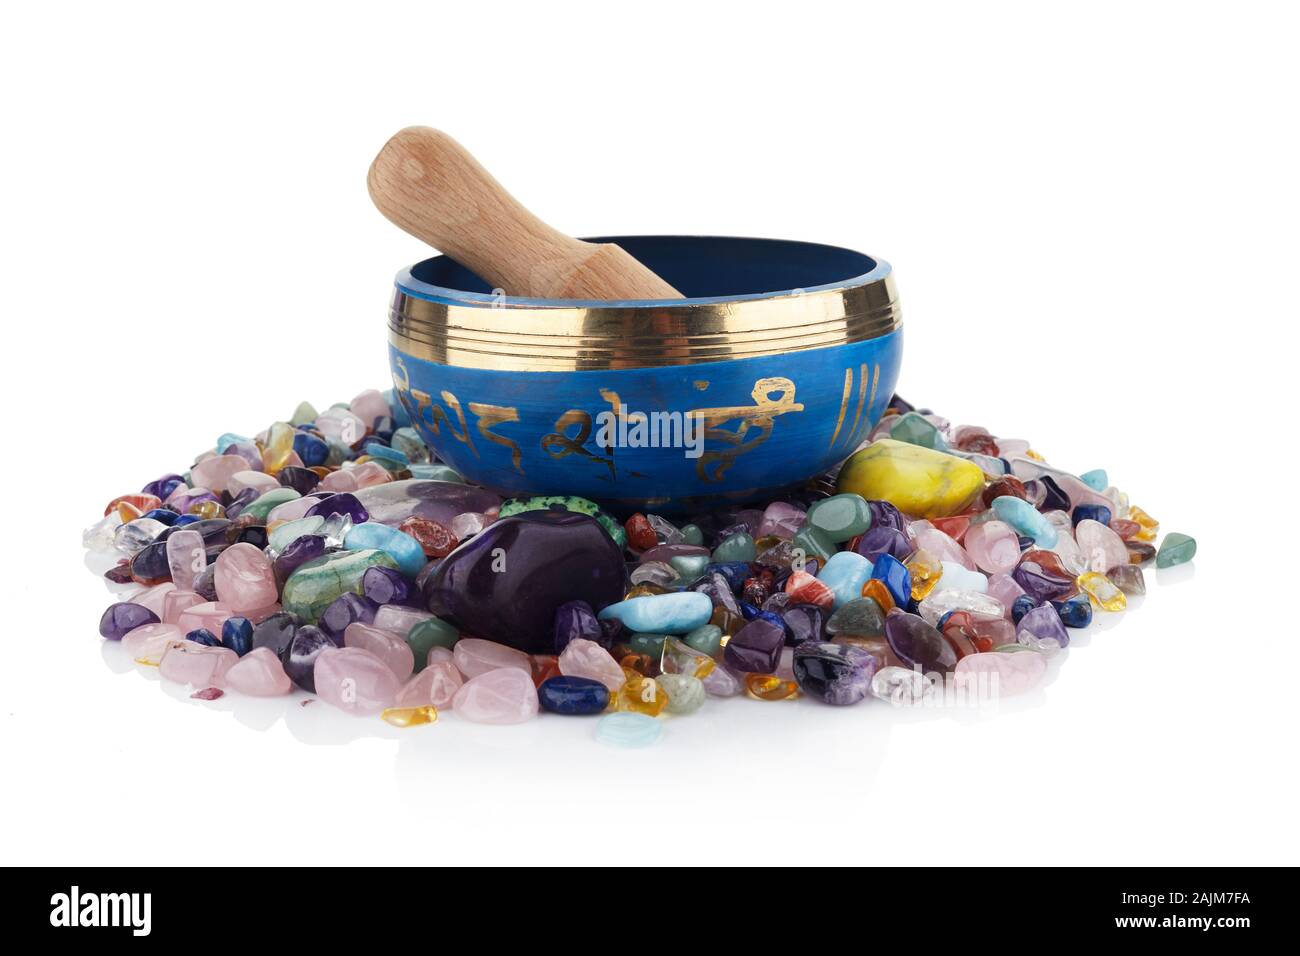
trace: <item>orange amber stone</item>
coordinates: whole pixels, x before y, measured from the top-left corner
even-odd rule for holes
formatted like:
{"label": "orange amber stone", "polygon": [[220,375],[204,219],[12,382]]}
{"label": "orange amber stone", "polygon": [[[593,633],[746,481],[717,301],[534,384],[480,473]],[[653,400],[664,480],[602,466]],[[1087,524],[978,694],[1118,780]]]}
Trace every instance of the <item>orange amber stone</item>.
{"label": "orange amber stone", "polygon": [[561,675],[558,663],[558,657],[553,655],[530,655],[530,663],[533,682],[538,687],[548,679]]}
{"label": "orange amber stone", "polygon": [[1136,535],[1137,540],[1150,542],[1156,539],[1159,528],[1159,522],[1140,508],[1136,506],[1131,506],[1127,518],[1137,523],[1141,529]]}
{"label": "orange amber stone", "polygon": [[744,683],[747,694],[755,699],[769,701],[791,700],[800,696],[800,691],[797,684],[793,681],[786,680],[770,674],[747,674],[744,679]]}
{"label": "orange amber stone", "polygon": [[650,655],[631,652],[620,658],[619,662],[625,673],[630,673],[636,676],[644,676],[653,677],[657,669],[654,660]]}
{"label": "orange amber stone", "polygon": [[380,716],[387,723],[402,728],[433,723],[437,721],[438,713],[435,707],[430,705],[411,707],[394,707],[383,710]]}
{"label": "orange amber stone", "polygon": [[942,575],[942,565],[938,558],[924,549],[918,549],[905,563],[911,576],[912,586],[911,596],[918,601],[923,600],[933,589]]}
{"label": "orange amber stone", "polygon": [[398,525],[398,529],[414,538],[420,545],[426,557],[431,559],[445,557],[460,544],[456,538],[447,528],[427,518],[418,515],[406,518]]}
{"label": "orange amber stone", "polygon": [[153,494],[130,494],[117,497],[109,502],[104,511],[104,516],[109,515],[120,503],[126,503],[138,510],[139,515],[162,506],[162,500]]}
{"label": "orange amber stone", "polygon": [[657,595],[668,593],[668,589],[650,582],[644,582],[634,586],[624,594],[624,600],[628,600],[639,597]]}
{"label": "orange amber stone", "polygon": [[208,519],[220,517],[224,515],[224,510],[220,504],[214,500],[205,500],[193,504],[187,509],[187,513],[196,515],[201,519]]}
{"label": "orange amber stone", "polygon": [[143,513],[136,507],[130,503],[123,501],[118,504],[116,508],[118,516],[123,523],[127,523],[140,517]]}
{"label": "orange amber stone", "polygon": [[659,715],[668,704],[668,696],[664,694],[654,679],[630,673],[636,676],[630,676],[618,693],[618,710],[631,711],[654,717]]}
{"label": "orange amber stone", "polygon": [[883,614],[887,614],[897,606],[884,582],[878,579],[869,579],[861,591],[862,597],[874,600],[880,607]]}
{"label": "orange amber stone", "polygon": [[966,516],[955,516],[953,517],[931,519],[932,524],[941,531],[955,540],[960,542],[970,525],[970,518]]}
{"label": "orange amber stone", "polygon": [[982,498],[983,503],[986,507],[991,506],[992,501],[997,497],[1010,496],[1028,500],[1028,493],[1022,481],[1014,476],[1006,475],[989,484],[983,493]]}

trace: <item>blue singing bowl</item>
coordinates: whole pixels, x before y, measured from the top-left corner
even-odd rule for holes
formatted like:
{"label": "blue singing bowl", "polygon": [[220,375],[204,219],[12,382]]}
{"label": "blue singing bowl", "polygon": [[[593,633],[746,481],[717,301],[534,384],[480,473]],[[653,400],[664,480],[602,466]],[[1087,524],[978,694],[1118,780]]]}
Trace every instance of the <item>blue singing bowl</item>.
{"label": "blue singing bowl", "polygon": [[748,238],[651,236],[590,240],[616,242],[688,297],[662,300],[587,301],[517,298],[503,295],[449,257],[432,257],[399,274],[389,314],[390,354],[396,397],[437,456],[470,480],[511,495],[569,494],[635,507],[677,512],[726,501],[743,502],[805,481],[832,467],[856,449],[882,415],[894,391],[902,350],[901,315],[889,264],[850,250],[817,244]]}

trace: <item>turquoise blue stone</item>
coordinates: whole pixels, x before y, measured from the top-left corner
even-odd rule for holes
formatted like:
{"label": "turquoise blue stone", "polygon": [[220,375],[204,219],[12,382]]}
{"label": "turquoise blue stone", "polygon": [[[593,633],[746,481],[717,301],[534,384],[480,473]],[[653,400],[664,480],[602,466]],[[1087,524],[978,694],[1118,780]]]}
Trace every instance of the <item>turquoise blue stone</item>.
{"label": "turquoise blue stone", "polygon": [[619,620],[629,631],[654,634],[685,634],[708,622],[713,610],[713,604],[708,595],[698,592],[679,592],[667,594],[643,596],[609,605],[598,614],[600,620]]}
{"label": "turquoise blue stone", "polygon": [[224,454],[231,445],[238,443],[248,442],[252,439],[233,433],[228,432],[223,434],[217,439],[216,446],[216,450],[218,454]]}
{"label": "turquoise blue stone", "polygon": [[632,712],[618,712],[606,715],[596,724],[596,738],[599,742],[619,747],[634,748],[650,746],[657,742],[663,734],[663,724],[649,715]]}
{"label": "turquoise blue stone", "polygon": [[1017,531],[1034,539],[1036,545],[1041,548],[1053,548],[1058,542],[1058,533],[1055,527],[1030,503],[1020,498],[1012,496],[1001,496],[994,499],[991,506],[997,517],[1013,527]]}
{"label": "turquoise blue stone", "polygon": [[319,533],[326,520],[323,516],[315,515],[297,519],[283,523],[270,532],[268,542],[269,547],[278,552],[282,550],[299,537]]}
{"label": "turquoise blue stone", "polygon": [[415,578],[428,562],[419,543],[415,538],[395,528],[375,522],[366,522],[355,526],[348,533],[343,544],[347,550],[361,550],[374,549],[387,553],[396,563],[398,568],[406,577]]}
{"label": "turquoise blue stone", "polygon": [[377,442],[369,442],[364,447],[364,452],[384,464],[390,464],[398,466],[398,470],[406,469],[410,463],[406,455],[395,449]]}
{"label": "turquoise blue stone", "polygon": [[1090,488],[1096,491],[1104,491],[1109,485],[1107,472],[1103,469],[1095,469],[1078,476],[1081,481]]}
{"label": "turquoise blue stone", "polygon": [[906,608],[911,596],[911,584],[910,573],[906,566],[890,554],[886,553],[879,556],[876,560],[871,574],[872,578],[882,581],[888,590],[897,607]]}
{"label": "turquoise blue stone", "polygon": [[833,553],[816,577],[831,589],[835,598],[834,607],[837,608],[847,602],[861,597],[862,588],[871,577],[873,570],[873,562],[855,552],[845,551]]}
{"label": "turquoise blue stone", "polygon": [[544,681],[538,689],[539,703],[544,710],[561,715],[588,715],[602,713],[608,705],[610,693],[605,685],[595,680],[573,676],[557,676]]}
{"label": "turquoise blue stone", "polygon": [[444,464],[438,463],[413,463],[409,467],[412,478],[452,482],[463,484],[465,479],[452,468]]}

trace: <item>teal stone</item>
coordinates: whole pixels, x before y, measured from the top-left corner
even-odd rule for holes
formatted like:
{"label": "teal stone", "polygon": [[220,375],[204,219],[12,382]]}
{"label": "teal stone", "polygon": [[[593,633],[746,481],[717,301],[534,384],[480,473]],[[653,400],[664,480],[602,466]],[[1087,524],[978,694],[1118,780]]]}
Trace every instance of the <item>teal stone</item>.
{"label": "teal stone", "polygon": [[679,575],[683,580],[692,581],[702,575],[709,563],[710,559],[708,555],[678,555],[670,558],[668,563]]}
{"label": "teal stone", "polygon": [[270,511],[279,505],[301,497],[298,491],[288,487],[282,487],[266,492],[257,498],[241,512],[240,517],[247,516],[261,520],[265,520]]}
{"label": "teal stone", "polygon": [[312,425],[319,416],[318,412],[311,403],[304,401],[298,404],[289,420],[290,424],[295,426]]}
{"label": "teal stone", "polygon": [[667,673],[658,675],[655,679],[660,689],[668,697],[667,709],[669,713],[682,715],[695,712],[704,704],[707,692],[702,681],[690,675]]}
{"label": "teal stone", "polygon": [[577,496],[553,495],[549,496],[537,496],[521,499],[508,499],[502,503],[498,516],[503,518],[529,511],[546,510],[557,507],[568,511],[587,515],[596,519],[620,549],[624,549],[627,543],[626,532],[622,525],[611,516],[604,512],[591,500]]}
{"label": "teal stone", "polygon": [[824,539],[835,544],[846,542],[858,535],[865,533],[871,527],[872,517],[870,507],[865,499],[855,493],[841,493],[816,502],[808,509],[805,527],[810,527],[821,533]]}
{"label": "teal stone", "polygon": [[917,412],[907,412],[895,423],[890,432],[890,437],[895,440],[939,451],[945,451],[947,446],[935,425]]}
{"label": "teal stone", "polygon": [[409,468],[412,479],[444,481],[461,484],[465,483],[463,476],[449,466],[439,463],[412,463]]}
{"label": "teal stone", "polygon": [[712,600],[704,593],[688,591],[638,597],[612,604],[600,611],[599,620],[620,620],[629,631],[656,634],[685,634],[708,622],[713,610]]}
{"label": "teal stone", "polygon": [[826,622],[826,633],[832,636],[843,635],[866,637],[878,637],[884,634],[885,615],[880,605],[872,598],[857,597],[837,607]]}
{"label": "teal stone", "polygon": [[215,446],[218,454],[224,454],[229,447],[233,444],[252,441],[249,438],[233,433],[228,432],[223,434],[218,438]]}
{"label": "teal stone", "polygon": [[1083,483],[1093,490],[1100,492],[1105,491],[1109,484],[1107,472],[1103,469],[1095,469],[1078,476]]}
{"label": "teal stone", "polygon": [[1158,551],[1156,560],[1157,568],[1168,568],[1188,562],[1195,556],[1197,545],[1195,539],[1187,535],[1176,532],[1172,532],[1166,535]]}
{"label": "teal stone", "polygon": [[408,462],[412,464],[428,462],[429,458],[428,448],[415,430],[409,426],[396,429],[393,433],[390,444],[392,448],[404,455]]}
{"label": "teal stone", "polygon": [[724,539],[714,550],[712,554],[712,561],[716,563],[751,562],[756,559],[756,549],[754,539],[749,533],[739,532]]}
{"label": "teal stone", "polygon": [[654,745],[663,735],[663,725],[656,719],[645,714],[633,712],[615,712],[602,717],[596,726],[595,735],[598,742],[613,746],[628,748],[639,748]]}
{"label": "teal stone", "polygon": [[352,527],[344,541],[344,547],[349,550],[376,549],[386,553],[394,560],[399,571],[410,579],[416,577],[426,564],[427,559],[419,542],[412,536],[393,527],[375,522],[365,522]]}
{"label": "teal stone", "polygon": [[319,533],[326,520],[323,516],[316,515],[297,519],[283,523],[270,532],[268,542],[269,547],[277,552],[282,550],[299,537]]}
{"label": "teal stone", "polygon": [[834,594],[834,608],[836,609],[862,596],[862,589],[870,578],[873,570],[873,563],[865,557],[854,552],[846,551],[833,554],[817,575],[818,580],[831,589]]}
{"label": "teal stone", "polygon": [[456,644],[460,637],[459,631],[448,623],[435,617],[416,623],[404,637],[415,658],[415,672],[419,672],[426,666],[429,653],[434,647],[444,647],[450,649]]}
{"label": "teal stone", "polygon": [[632,635],[625,641],[634,653],[649,655],[658,660],[662,655],[663,645],[667,635],[663,634],[637,633]]}
{"label": "teal stone", "polygon": [[337,552],[307,562],[294,571],[285,582],[281,599],[282,609],[299,617],[301,623],[315,624],[326,608],[343,593],[363,594],[362,579],[366,570],[372,567],[385,567],[397,570],[396,562],[387,553],[377,550]]}
{"label": "teal stone", "polygon": [[722,630],[717,625],[705,624],[687,633],[682,639],[685,644],[695,650],[712,657],[720,651],[722,646]]}
{"label": "teal stone", "polygon": [[1020,498],[1012,496],[1001,496],[994,499],[991,507],[999,519],[1010,525],[1021,534],[1032,537],[1038,547],[1049,549],[1055,546],[1058,540],[1058,530],[1030,503]]}
{"label": "teal stone", "polygon": [[807,558],[815,558],[823,562],[836,552],[835,542],[831,541],[824,532],[806,524],[792,537],[791,544],[793,548],[801,549]]}
{"label": "teal stone", "polygon": [[401,452],[393,448],[372,442],[364,446],[364,452],[392,473],[407,470],[410,464],[406,456]]}
{"label": "teal stone", "polygon": [[693,546],[702,546],[704,541],[703,531],[696,524],[687,524],[679,529],[683,537],[682,543]]}

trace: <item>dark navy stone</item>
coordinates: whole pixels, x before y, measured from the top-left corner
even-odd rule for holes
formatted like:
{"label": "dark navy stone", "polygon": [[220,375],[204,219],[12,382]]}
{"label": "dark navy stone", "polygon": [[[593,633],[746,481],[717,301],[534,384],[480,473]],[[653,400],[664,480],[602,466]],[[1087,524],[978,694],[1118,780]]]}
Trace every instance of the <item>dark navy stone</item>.
{"label": "dark navy stone", "polygon": [[538,689],[538,699],[542,708],[553,713],[567,715],[590,715],[602,713],[608,705],[610,693],[605,685],[595,680],[572,676],[556,676],[544,681]]}
{"label": "dark navy stone", "polygon": [[155,582],[170,580],[171,574],[166,549],[166,540],[156,540],[132,556],[130,565],[133,578],[138,581]]}
{"label": "dark navy stone", "polygon": [[1109,526],[1112,516],[1111,510],[1105,506],[1093,504],[1081,504],[1074,509],[1071,515],[1073,525],[1077,526],[1081,521],[1091,519],[1099,522],[1104,525]]}
{"label": "dark navy stone", "polygon": [[202,520],[199,515],[191,514],[185,514],[179,516],[171,527],[182,527]]}
{"label": "dark navy stone", "polygon": [[761,612],[760,608],[745,602],[738,602],[739,609],[744,620],[750,621],[756,618]]}
{"label": "dark navy stone", "polygon": [[1023,594],[1015,599],[1012,606],[1011,611],[1013,622],[1018,624],[1025,614],[1034,609],[1037,605],[1034,599],[1027,594]]}
{"label": "dark navy stone", "polygon": [[119,640],[128,632],[138,627],[150,624],[160,623],[158,616],[145,606],[126,602],[120,602],[109,606],[101,617],[98,630],[103,638],[110,640]]}
{"label": "dark navy stone", "polygon": [[236,543],[249,543],[260,549],[266,548],[268,541],[268,531],[265,525],[250,525],[240,530],[236,539]]}
{"label": "dark navy stone", "polygon": [[1038,480],[1046,492],[1044,499],[1038,506],[1038,510],[1044,512],[1056,510],[1069,510],[1070,505],[1068,496],[1050,475],[1043,475]]}
{"label": "dark navy stone", "polygon": [[882,582],[889,592],[896,606],[904,606],[911,597],[911,582],[909,570],[896,558],[889,554],[881,554],[874,564],[871,578]]}
{"label": "dark navy stone", "polygon": [[291,488],[305,496],[314,490],[321,480],[319,476],[305,467],[287,466],[282,468],[278,476],[281,486]]}
{"label": "dark navy stone", "polygon": [[222,646],[220,640],[209,630],[205,628],[198,628],[191,631],[186,634],[186,640],[205,646],[214,647],[218,647]]}
{"label": "dark navy stone", "polygon": [[314,676],[314,663],[324,649],[339,646],[317,627],[310,625],[305,625],[297,629],[288,645],[283,652],[281,658],[286,673],[294,684],[311,693],[315,693]]}
{"label": "dark navy stone", "polygon": [[1064,602],[1051,602],[1052,606],[1057,612],[1065,626],[1071,628],[1085,628],[1091,623],[1093,615],[1090,599],[1085,595],[1077,595]]}
{"label": "dark navy stone", "polygon": [[734,594],[739,592],[743,586],[744,581],[752,574],[751,565],[747,562],[715,562],[706,566],[705,575],[716,573],[721,575],[727,582]]}
{"label": "dark navy stone", "polygon": [[300,430],[294,436],[293,445],[294,451],[306,466],[319,466],[325,463],[329,455],[329,447],[327,443],[318,437],[307,432]]}
{"label": "dark navy stone", "polygon": [[590,605],[582,600],[566,602],[556,609],[554,620],[554,654],[561,654],[573,639],[584,639],[601,644],[604,634],[602,627]]}
{"label": "dark navy stone", "polygon": [[170,526],[181,516],[177,512],[166,508],[153,509],[142,515],[142,518],[147,518],[156,520],[165,525]]}
{"label": "dark navy stone", "polygon": [[1034,547],[1036,545],[1034,538],[1028,536],[1020,535],[1018,537],[1018,543],[1022,553]]}
{"label": "dark navy stone", "polygon": [[229,618],[223,623],[220,643],[224,647],[234,651],[241,657],[248,653],[253,647],[254,626],[248,618],[240,616],[234,616]]}
{"label": "dark navy stone", "polygon": [[265,647],[281,659],[292,641],[298,627],[298,618],[290,612],[279,612],[268,617],[256,625],[253,630],[253,649]]}
{"label": "dark navy stone", "polygon": [[175,474],[168,474],[145,485],[141,493],[146,494],[152,494],[165,501],[176,488],[184,484],[182,476]]}

